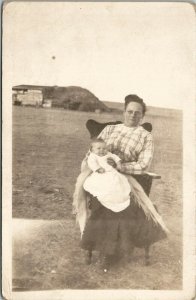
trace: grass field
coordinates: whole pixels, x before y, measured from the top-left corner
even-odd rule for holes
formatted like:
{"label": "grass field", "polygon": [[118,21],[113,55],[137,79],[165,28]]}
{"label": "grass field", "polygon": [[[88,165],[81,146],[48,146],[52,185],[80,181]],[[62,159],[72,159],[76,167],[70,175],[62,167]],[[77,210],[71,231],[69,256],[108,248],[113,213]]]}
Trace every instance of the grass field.
{"label": "grass field", "polygon": [[95,253],[93,264],[89,267],[84,264],[84,254],[79,245],[80,239],[79,229],[75,224],[75,219],[71,213],[72,205],[72,197],[76,178],[79,173],[81,161],[87,151],[90,139],[85,127],[85,123],[90,117],[102,122],[114,120],[121,120],[121,115],[100,114],[51,109],[47,110],[27,107],[13,107],[13,229],[13,289],[18,290],[75,289],[182,289],[182,145],[181,136],[182,117],[180,112],[176,111],[163,116],[147,115],[145,119],[153,123],[153,132],[155,143],[155,154],[151,170],[161,175],[161,179],[154,180],[151,192],[151,200],[156,204],[171,232],[169,238],[152,246],[151,253],[151,265],[147,267],[144,264],[144,254],[142,249],[135,249],[132,262],[128,264],[122,261],[110,271],[107,275],[103,275],[99,267],[98,258]]}

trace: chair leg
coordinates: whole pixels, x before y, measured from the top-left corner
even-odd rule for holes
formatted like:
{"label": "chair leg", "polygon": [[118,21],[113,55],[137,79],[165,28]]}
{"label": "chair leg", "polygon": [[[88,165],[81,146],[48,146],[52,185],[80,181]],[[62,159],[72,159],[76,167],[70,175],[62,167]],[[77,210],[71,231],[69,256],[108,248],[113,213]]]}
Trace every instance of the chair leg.
{"label": "chair leg", "polygon": [[130,249],[130,251],[128,255],[127,254],[127,259],[126,259],[128,263],[132,262],[133,258],[133,255],[135,247],[133,245]]}
{"label": "chair leg", "polygon": [[130,255],[132,256],[135,248],[133,245],[130,250]]}
{"label": "chair leg", "polygon": [[88,250],[86,251],[85,262],[88,266],[89,265],[91,264],[92,254],[92,250]]}
{"label": "chair leg", "polygon": [[102,269],[104,273],[107,273],[110,267],[111,263],[111,257],[109,256],[104,256],[102,259]]}
{"label": "chair leg", "polygon": [[150,246],[146,246],[145,249],[145,264],[146,266],[150,265],[150,255],[149,254],[150,250]]}

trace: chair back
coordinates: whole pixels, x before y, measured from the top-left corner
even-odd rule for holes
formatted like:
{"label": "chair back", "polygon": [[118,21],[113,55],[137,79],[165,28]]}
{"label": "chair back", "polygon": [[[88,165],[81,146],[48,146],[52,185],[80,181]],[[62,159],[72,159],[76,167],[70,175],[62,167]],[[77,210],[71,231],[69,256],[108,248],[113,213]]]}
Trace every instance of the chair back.
{"label": "chair back", "polygon": [[[96,138],[106,126],[111,125],[123,124],[121,123],[123,122],[119,121],[110,122],[102,123],[98,122],[92,119],[89,119],[86,123],[86,127],[90,134],[90,138]],[[146,131],[151,132],[152,130],[152,124],[148,122],[146,122],[141,125]]]}

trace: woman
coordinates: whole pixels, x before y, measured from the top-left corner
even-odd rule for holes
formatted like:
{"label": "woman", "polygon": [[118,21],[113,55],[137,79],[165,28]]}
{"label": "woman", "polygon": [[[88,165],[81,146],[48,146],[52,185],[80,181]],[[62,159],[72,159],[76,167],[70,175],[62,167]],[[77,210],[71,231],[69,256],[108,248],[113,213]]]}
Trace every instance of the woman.
{"label": "woman", "polygon": [[[130,205],[122,211],[118,212],[113,212],[102,205],[97,199],[90,196],[90,206],[91,212],[88,218],[88,209],[84,212],[88,202],[79,201],[85,198],[85,193],[81,193],[81,185],[90,173],[86,166],[86,161],[83,162],[83,171],[78,179],[74,197],[79,223],[83,224],[81,245],[83,249],[88,250],[87,255],[87,262],[91,263],[91,254],[93,250],[99,251],[103,258],[103,266],[104,272],[107,272],[112,259],[117,253],[123,255],[129,255],[134,247],[143,247],[147,248],[153,243],[166,237],[167,229],[152,203],[136,180],[130,175],[137,174],[142,174],[149,166],[153,156],[153,140],[152,135],[141,126],[140,123],[146,112],[146,106],[142,99],[135,95],[128,95],[125,99],[124,124],[112,125],[105,127],[98,137],[104,140],[109,151],[117,155],[121,158],[122,163],[116,167],[118,171],[126,175],[131,186]],[[114,162],[110,160],[107,162],[115,167]]]}

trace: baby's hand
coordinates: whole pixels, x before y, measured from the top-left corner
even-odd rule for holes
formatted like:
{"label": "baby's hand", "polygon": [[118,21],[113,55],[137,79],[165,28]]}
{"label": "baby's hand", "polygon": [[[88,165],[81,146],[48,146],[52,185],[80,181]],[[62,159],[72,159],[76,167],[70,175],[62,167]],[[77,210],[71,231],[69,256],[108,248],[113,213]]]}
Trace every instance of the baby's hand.
{"label": "baby's hand", "polygon": [[100,168],[96,171],[99,173],[104,173],[105,171],[105,169],[104,168]]}

